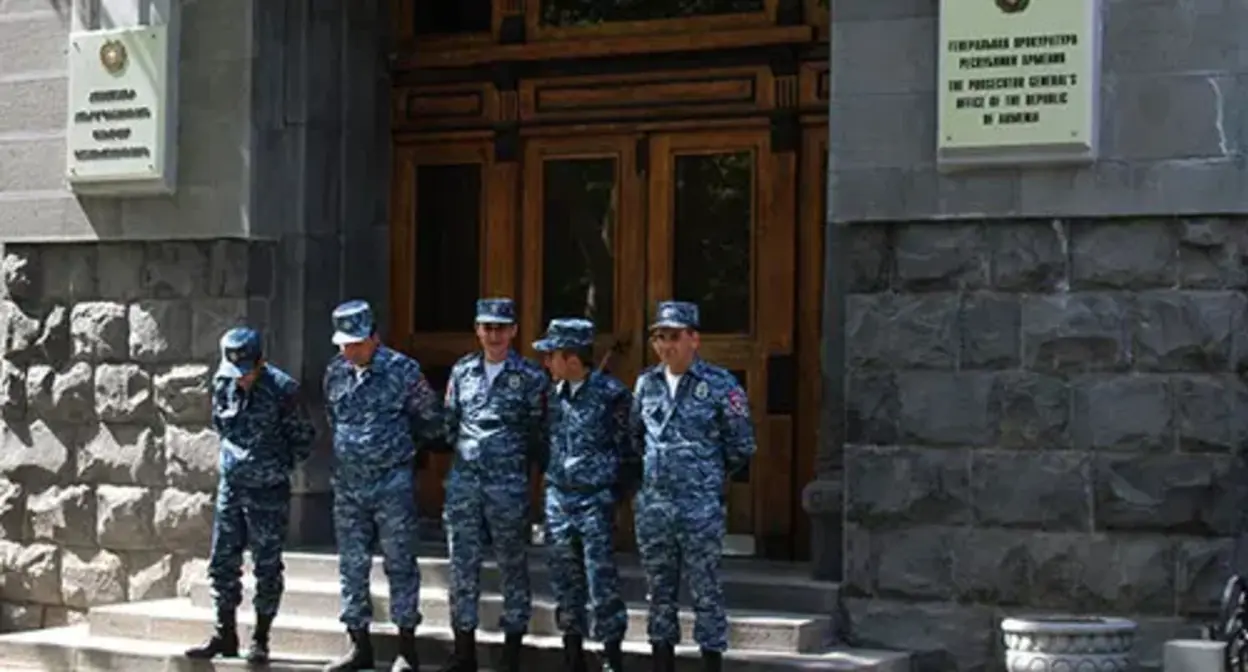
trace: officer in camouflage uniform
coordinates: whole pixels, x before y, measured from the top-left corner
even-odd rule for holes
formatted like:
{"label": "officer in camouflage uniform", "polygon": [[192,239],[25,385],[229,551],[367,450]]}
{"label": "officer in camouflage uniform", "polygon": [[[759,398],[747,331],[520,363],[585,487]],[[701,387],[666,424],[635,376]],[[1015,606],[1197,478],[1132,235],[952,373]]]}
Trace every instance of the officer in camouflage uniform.
{"label": "officer in camouflage uniform", "polygon": [[219,341],[222,358],[213,380],[212,412],[213,424],[220,437],[219,478],[209,570],[217,613],[216,632],[206,643],[185,652],[192,659],[239,656],[235,613],[242,599],[241,570],[244,547],[251,550],[257,589],[253,600],[257,618],[248,662],[263,664],[269,660],[269,632],[284,589],[282,554],[289,519],[290,475],[297,463],[308,458],[316,432],[299,400],[299,386],[293,378],[263,360],[260,335],[252,329],[241,327],[228,330]]}
{"label": "officer in camouflage uniform", "polygon": [[479,299],[476,310],[476,332],[483,350],[463,357],[453,366],[446,392],[448,441],[455,453],[452,467],[447,477],[444,512],[451,562],[452,625],[455,631],[455,652],[444,672],[476,671],[475,631],[478,626],[478,605],[484,540],[490,538],[502,576],[504,606],[499,625],[506,635],[500,672],[518,672],[521,644],[532,612],[527,562],[529,527],[529,466],[540,458],[547,377],[537,365],[521,357],[510,348],[516,333],[514,301],[505,298]]}
{"label": "officer in camouflage uniform", "polygon": [[373,669],[374,660],[369,631],[372,615],[370,592],[371,553],[374,542],[379,540],[390,589],[390,618],[399,630],[399,652],[391,670],[419,670],[414,631],[421,621],[419,606],[420,577],[416,549],[417,524],[413,462],[417,448],[413,436],[423,441],[439,436],[443,429],[442,406],[416,361],[379,343],[372,310],[365,301],[348,301],[333,311],[333,341],[342,350],[329,364],[323,384],[336,461],[334,476],[334,524],[338,543],[342,605],[340,620],[346,625],[351,642],[350,652],[324,669],[330,672]]}
{"label": "officer in camouflage uniform", "polygon": [[621,645],[627,625],[627,612],[618,590],[618,573],[613,554],[614,510],[621,463],[628,451],[628,422],[631,404],[630,391],[613,376],[593,370],[594,324],[584,319],[552,319],[544,338],[533,345],[542,354],[556,384],[548,406],[545,478],[545,510],[551,581],[558,605],[557,622],[564,635],[566,672],[586,672],[582,638],[589,632],[586,600],[593,611],[593,638],[604,643],[604,672],[623,672]]}
{"label": "officer in camouflage uniform", "polygon": [[694,638],[701,648],[705,671],[721,670],[727,627],[719,570],[726,527],[725,479],[746,465],[756,450],[753,426],[745,393],[733,374],[699,358],[699,308],[693,303],[669,301],[659,304],[657,321],[651,326],[653,345],[663,363],[644,372],[636,380],[630,423],[635,453],[642,458],[641,491],[637,494],[635,521],[639,549],[649,586],[648,636],[654,649],[654,669],[658,672],[674,671],[674,647],[680,640],[678,609],[679,578],[683,575],[689,584],[695,615]]}

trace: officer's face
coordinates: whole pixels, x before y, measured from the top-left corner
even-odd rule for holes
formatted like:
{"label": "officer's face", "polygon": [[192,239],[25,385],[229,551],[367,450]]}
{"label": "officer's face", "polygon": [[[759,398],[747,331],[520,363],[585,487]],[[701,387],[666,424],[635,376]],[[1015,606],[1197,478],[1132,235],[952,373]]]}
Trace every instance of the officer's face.
{"label": "officer's face", "polygon": [[261,373],[263,365],[263,361],[261,360],[246,374],[238,378],[238,384],[242,389],[247,390],[254,385]]}
{"label": "officer's face", "polygon": [[560,351],[549,352],[544,354],[544,362],[554,379],[558,381],[568,379],[568,373],[569,359],[566,354]]}
{"label": "officer's face", "polygon": [[697,332],[687,329],[658,329],[653,332],[651,336],[653,346],[656,353],[665,366],[674,372],[682,372],[688,369],[692,362],[700,343]]}
{"label": "officer's face", "polygon": [[368,365],[374,355],[379,343],[378,337],[374,336],[361,342],[344,344],[340,346],[341,352],[346,359],[356,366],[362,367]]}
{"label": "officer's face", "polygon": [[476,328],[476,333],[483,349],[491,361],[499,361],[506,355],[517,332],[517,328],[515,324],[507,325],[477,323]]}

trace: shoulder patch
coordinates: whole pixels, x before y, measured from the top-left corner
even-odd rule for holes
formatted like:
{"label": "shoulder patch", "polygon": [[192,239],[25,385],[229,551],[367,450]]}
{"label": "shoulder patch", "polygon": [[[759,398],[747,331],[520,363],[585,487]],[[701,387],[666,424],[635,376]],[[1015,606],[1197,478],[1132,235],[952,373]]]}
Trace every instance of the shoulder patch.
{"label": "shoulder patch", "polygon": [[741,417],[748,416],[748,401],[744,392],[738,385],[729,391],[727,397],[727,409],[730,415]]}

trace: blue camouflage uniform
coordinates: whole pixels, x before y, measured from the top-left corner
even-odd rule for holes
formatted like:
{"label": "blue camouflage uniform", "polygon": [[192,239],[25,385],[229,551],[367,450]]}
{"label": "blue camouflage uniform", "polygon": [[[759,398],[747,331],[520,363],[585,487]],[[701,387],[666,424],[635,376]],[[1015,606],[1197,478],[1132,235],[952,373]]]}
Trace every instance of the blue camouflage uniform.
{"label": "blue camouflage uniform", "polygon": [[[727,650],[726,621],[720,575],[723,538],[726,532],[725,478],[746,465],[757,448],[746,393],[731,372],[697,358],[680,380],[673,398],[662,365],[645,370],[637,379],[633,393],[630,427],[635,454],[642,458],[641,488],[636,499],[635,522],[638,545],[649,588],[648,637],[653,644],[674,645],[679,644],[678,598],[680,577],[685,577],[690,588],[695,616],[694,639],[704,651],[719,652]],[[695,304],[671,301],[659,304],[658,319],[650,328],[698,328],[698,310]]]}
{"label": "blue camouflage uniform", "polygon": [[237,381],[261,362],[260,334],[249,328],[234,328],[221,338],[222,360],[213,379],[212,422],[220,437],[219,482],[208,571],[218,611],[234,611],[242,601],[241,570],[244,547],[251,550],[256,580],[255,609],[259,616],[275,616],[284,589],[282,552],[288,526],[290,501],[290,475],[297,464],[309,456],[316,431],[299,399],[299,385],[291,376],[266,363],[251,386],[245,391]]}
{"label": "blue camouflage uniform", "polygon": [[[419,609],[420,574],[417,560],[415,486],[412,464],[417,448],[414,436],[424,440],[440,435],[443,427],[440,402],[416,361],[381,344],[369,364],[360,369],[339,353],[329,364],[324,379],[324,390],[336,461],[333,475],[334,497],[334,522],[340,561],[341,621],[352,631],[367,630],[373,618],[370,594],[371,553],[374,542],[379,540],[391,593],[390,618],[399,628],[414,628],[422,621]],[[335,345],[363,342],[376,332],[371,307],[364,301],[350,301],[339,306],[333,313]]]}
{"label": "blue camouflage uniform", "polygon": [[[507,635],[525,634],[531,614],[531,597],[527,564],[529,529],[529,465],[540,458],[547,377],[537,365],[512,351],[491,384],[483,351],[464,356],[453,366],[446,392],[448,442],[454,449],[453,465],[446,479],[443,519],[447,532],[451,564],[452,626],[463,633],[477,629],[484,539],[490,538],[502,576],[504,607],[499,626]],[[478,324],[514,324],[515,307],[511,299],[481,299],[476,306]]]}
{"label": "blue camouflage uniform", "polygon": [[[548,405],[545,480],[545,511],[551,580],[558,607],[558,625],[565,634],[589,635],[586,600],[593,610],[593,639],[605,642],[622,641],[627,625],[627,611],[618,591],[618,573],[613,554],[614,508],[621,463],[629,452],[628,426],[631,398],[628,388],[609,374],[591,371],[582,382],[558,381]],[[533,345],[538,352],[571,351],[593,346],[594,324],[582,319],[552,319],[545,337]]]}

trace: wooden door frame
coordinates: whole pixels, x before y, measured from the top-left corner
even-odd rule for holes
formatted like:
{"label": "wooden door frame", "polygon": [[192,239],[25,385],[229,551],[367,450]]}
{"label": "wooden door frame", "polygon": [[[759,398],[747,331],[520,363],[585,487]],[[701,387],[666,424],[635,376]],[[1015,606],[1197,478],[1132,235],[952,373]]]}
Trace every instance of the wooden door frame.
{"label": "wooden door frame", "polygon": [[828,118],[816,116],[804,123],[801,160],[800,209],[797,268],[798,284],[797,354],[799,370],[811,373],[799,377],[797,395],[798,410],[796,427],[794,483],[795,557],[805,559],[810,558],[811,540],[811,522],[801,503],[801,492],[816,476],[822,412],[822,304],[824,269],[824,232],[826,219],[827,185],[826,165],[829,139]]}

